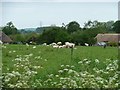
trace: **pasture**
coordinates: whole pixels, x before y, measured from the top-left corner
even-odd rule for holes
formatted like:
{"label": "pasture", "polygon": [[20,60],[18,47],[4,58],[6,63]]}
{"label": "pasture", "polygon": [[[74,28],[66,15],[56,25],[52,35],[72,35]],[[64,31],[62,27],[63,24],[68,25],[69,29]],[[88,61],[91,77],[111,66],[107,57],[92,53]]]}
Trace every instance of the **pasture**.
{"label": "pasture", "polygon": [[[100,87],[113,88],[118,86],[119,81],[115,75],[119,75],[117,70],[118,66],[117,64],[118,60],[118,49],[115,47],[108,47],[104,49],[103,47],[93,46],[89,47],[81,46],[76,46],[73,50],[73,54],[71,57],[71,48],[54,48],[50,46],[46,46],[36,45],[37,46],[31,45],[28,46],[24,45],[3,45],[2,48],[2,62],[3,66],[2,68],[2,72],[5,76],[4,79],[8,79],[8,77],[10,73],[14,74],[13,71],[18,73],[21,75],[11,76],[8,81],[4,80],[4,82],[5,82],[3,86],[8,87],[49,87],[76,88],[85,87],[83,88],[92,87]],[[35,73],[27,75],[29,73],[25,74],[27,70],[32,71],[36,71]],[[24,80],[20,80],[25,77],[23,76],[29,76]],[[33,66],[40,66],[37,68],[33,68]],[[110,81],[110,77],[111,79],[112,80],[114,81]],[[25,67],[28,69],[23,69]],[[69,81],[68,77],[69,78],[71,79]],[[15,77],[19,77],[19,79],[17,78]],[[24,82],[27,81],[28,79],[28,82]],[[86,75],[85,77],[83,76]]]}

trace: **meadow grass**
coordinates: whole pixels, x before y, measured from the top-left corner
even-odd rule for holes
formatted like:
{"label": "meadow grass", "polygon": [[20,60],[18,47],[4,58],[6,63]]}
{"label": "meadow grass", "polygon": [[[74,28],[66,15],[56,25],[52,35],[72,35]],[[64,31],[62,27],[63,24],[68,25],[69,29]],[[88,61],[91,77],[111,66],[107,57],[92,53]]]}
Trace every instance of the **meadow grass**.
{"label": "meadow grass", "polygon": [[[28,46],[24,45],[6,45],[6,48],[2,48],[2,57],[3,69],[2,73],[7,72],[7,68],[11,69],[9,70],[11,71],[15,69],[13,66],[14,63],[11,61],[14,59],[19,55],[23,56],[24,55],[33,54],[33,56],[29,59],[31,60],[33,65],[39,65],[43,67],[43,69],[41,69],[37,72],[39,73],[36,78],[40,77],[45,78],[46,75],[51,73],[55,73],[60,69],[59,66],[63,64],[66,65],[73,65],[77,67],[76,70],[81,71],[79,70],[83,71],[87,69],[87,68],[91,68],[94,67],[94,63],[91,64],[86,66],[80,66],[79,67],[78,62],[84,59],[88,59],[92,61],[93,60],[98,59],[102,62],[97,66],[100,68],[104,68],[104,62],[106,62],[106,59],[111,59],[116,60],[118,57],[118,49],[115,47],[108,47],[104,49],[103,47],[93,46],[89,47],[81,46],[76,46],[76,49],[73,50],[73,58],[71,61],[71,49],[69,48],[63,48],[57,49],[59,48],[53,48],[50,46],[43,46],[37,45],[36,48],[33,48],[33,45]],[[39,59],[38,59],[34,57],[38,57],[39,55]]]}

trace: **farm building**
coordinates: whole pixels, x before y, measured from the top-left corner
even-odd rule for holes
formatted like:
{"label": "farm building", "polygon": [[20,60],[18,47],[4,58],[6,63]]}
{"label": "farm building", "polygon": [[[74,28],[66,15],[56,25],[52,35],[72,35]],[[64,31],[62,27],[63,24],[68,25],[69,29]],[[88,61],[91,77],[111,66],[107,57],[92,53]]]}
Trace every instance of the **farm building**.
{"label": "farm building", "polygon": [[4,32],[0,31],[0,41],[2,41],[4,43],[11,43],[12,41],[9,36],[7,36]]}
{"label": "farm building", "polygon": [[118,43],[119,42],[120,44],[120,34],[116,34],[118,33],[114,34],[110,33],[112,34],[99,34],[95,37],[97,40],[97,42],[113,42]]}

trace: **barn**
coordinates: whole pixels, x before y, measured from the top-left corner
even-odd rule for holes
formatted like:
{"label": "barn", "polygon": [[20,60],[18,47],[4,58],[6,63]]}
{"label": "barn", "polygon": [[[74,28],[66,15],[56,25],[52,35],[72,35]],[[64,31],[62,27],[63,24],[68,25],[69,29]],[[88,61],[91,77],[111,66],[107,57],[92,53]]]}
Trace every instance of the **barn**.
{"label": "barn", "polygon": [[120,43],[120,34],[114,33],[108,33],[106,34],[99,34],[95,37],[97,40],[97,42],[111,42]]}
{"label": "barn", "polygon": [[0,41],[2,41],[4,43],[11,43],[12,41],[9,36],[7,36],[4,32],[0,31]]}

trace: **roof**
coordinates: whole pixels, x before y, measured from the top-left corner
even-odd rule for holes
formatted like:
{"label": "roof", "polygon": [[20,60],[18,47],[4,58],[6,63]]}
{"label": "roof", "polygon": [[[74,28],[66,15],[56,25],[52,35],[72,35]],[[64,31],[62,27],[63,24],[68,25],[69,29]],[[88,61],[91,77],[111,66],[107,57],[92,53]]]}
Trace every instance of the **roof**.
{"label": "roof", "polygon": [[119,42],[120,40],[120,34],[114,33],[116,34],[99,34],[96,36],[97,40],[97,42]]}
{"label": "roof", "polygon": [[4,32],[0,31],[0,40],[5,43],[9,43],[13,41],[11,40],[10,37],[7,36]]}

